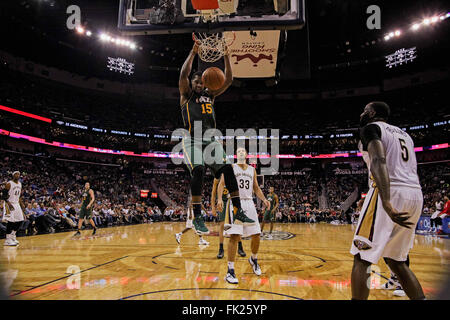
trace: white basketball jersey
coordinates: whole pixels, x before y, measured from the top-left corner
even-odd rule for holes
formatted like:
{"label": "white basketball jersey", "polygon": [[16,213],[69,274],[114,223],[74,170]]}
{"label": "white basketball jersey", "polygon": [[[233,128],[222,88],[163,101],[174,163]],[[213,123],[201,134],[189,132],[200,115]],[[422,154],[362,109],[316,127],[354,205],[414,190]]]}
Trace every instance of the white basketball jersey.
{"label": "white basketball jersey", "polygon": [[20,181],[17,183],[16,183],[12,180],[8,182],[10,184],[9,195],[8,201],[12,204],[15,203],[19,203],[19,200],[21,193],[22,186]]}
{"label": "white basketball jersey", "polygon": [[417,171],[417,162],[414,149],[414,143],[409,135],[398,127],[382,122],[375,122],[371,123],[379,126],[381,131],[381,140],[386,152],[386,163],[389,174],[391,186],[403,186],[421,188]]}
{"label": "white basketball jersey", "polygon": [[248,165],[245,171],[237,164],[233,164],[232,166],[238,185],[239,189],[239,193],[240,199],[245,200],[253,200],[253,188],[254,174],[255,170],[253,166]]}

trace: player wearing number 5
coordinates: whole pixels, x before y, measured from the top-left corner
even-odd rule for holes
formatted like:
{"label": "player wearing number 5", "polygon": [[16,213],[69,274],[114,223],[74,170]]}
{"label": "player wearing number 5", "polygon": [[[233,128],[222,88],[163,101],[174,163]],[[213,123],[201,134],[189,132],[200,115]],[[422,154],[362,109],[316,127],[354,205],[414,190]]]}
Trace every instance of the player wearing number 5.
{"label": "player wearing number 5", "polygon": [[416,226],[421,214],[423,202],[423,197],[417,173],[417,163],[412,139],[406,132],[386,122],[390,113],[390,107],[385,102],[371,102],[365,108],[360,117],[362,149],[363,153],[367,152],[364,158],[371,174],[369,183],[370,188],[363,205],[351,248],[351,252],[354,256],[354,262],[351,279],[352,299],[367,299],[369,294],[370,264],[377,264],[379,259],[383,257],[389,267],[397,276],[405,292],[410,299],[425,299],[424,294],[420,284],[406,262],[410,250],[413,246]]}
{"label": "player wearing number 5", "polygon": [[[191,80],[189,80],[193,61],[198,51],[198,47],[195,43],[194,46],[182,67],[179,80],[180,100],[180,104],[185,128],[187,132],[182,141],[184,161],[188,168],[191,174],[191,179],[190,186],[192,197],[192,202],[194,215],[193,226],[198,234],[208,234],[209,232],[205,225],[201,215],[201,208],[203,181],[205,171],[207,166],[211,169],[216,179],[220,179],[223,174],[233,207],[233,214],[235,219],[247,223],[253,223],[254,221],[246,217],[241,207],[239,196],[239,191],[231,164],[226,163],[226,156],[221,143],[216,140],[212,137],[208,139],[203,135],[207,129],[216,129],[216,121],[214,107],[215,98],[225,92],[232,82],[232,75],[230,59],[228,53],[224,55],[225,67],[225,81],[219,89],[215,90],[205,89],[202,79],[202,74],[197,72],[193,74]],[[214,153],[214,157],[205,158],[204,152],[207,147],[210,153]],[[201,124],[201,131],[196,124]]]}

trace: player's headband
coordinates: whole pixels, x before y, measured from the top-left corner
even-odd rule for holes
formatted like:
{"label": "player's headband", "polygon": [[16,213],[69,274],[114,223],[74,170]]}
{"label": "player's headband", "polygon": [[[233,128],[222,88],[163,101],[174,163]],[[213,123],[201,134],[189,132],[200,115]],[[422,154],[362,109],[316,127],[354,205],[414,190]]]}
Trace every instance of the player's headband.
{"label": "player's headband", "polygon": [[14,171],[12,174],[13,176],[17,174],[19,174],[20,176],[20,172],[18,171]]}

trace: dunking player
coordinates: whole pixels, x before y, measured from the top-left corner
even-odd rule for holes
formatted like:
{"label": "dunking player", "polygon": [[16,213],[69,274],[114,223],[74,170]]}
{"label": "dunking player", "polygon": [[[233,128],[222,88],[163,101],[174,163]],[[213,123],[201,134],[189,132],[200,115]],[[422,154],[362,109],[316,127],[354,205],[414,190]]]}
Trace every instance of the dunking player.
{"label": "dunking player", "polygon": [[386,123],[390,112],[389,106],[383,102],[372,102],[367,105],[360,117],[361,127],[361,138],[363,149],[368,152],[369,170],[372,174],[370,189],[365,199],[352,244],[351,252],[354,256],[354,262],[351,279],[352,299],[364,300],[368,298],[370,288],[367,286],[369,276],[368,269],[372,263],[377,263],[380,257],[384,258],[389,267],[397,276],[404,290],[410,299],[425,299],[421,285],[406,263],[408,254],[413,245],[415,227],[422,212],[423,197],[417,173],[417,165],[413,142],[410,136],[399,128]]}
{"label": "dunking player", "polygon": [[[194,136],[201,133],[195,132],[195,122],[201,122],[202,128],[201,137],[207,129],[216,128],[216,123],[214,106],[215,98],[225,92],[232,82],[232,73],[229,54],[228,52],[224,55],[225,67],[225,75],[226,79],[222,87],[217,90],[213,90],[205,89],[202,80],[202,74],[198,72],[194,73],[189,81],[193,61],[198,51],[198,45],[194,43],[194,46],[182,67],[179,80],[180,100],[180,104],[185,128],[189,131],[189,135],[184,137],[182,141],[184,160],[191,174],[191,180],[190,185],[194,215],[193,225],[198,234],[206,234],[209,232],[205,225],[201,215],[201,207],[203,180],[206,165],[211,169],[215,177],[219,179],[223,173],[226,186],[230,193],[231,200],[233,205],[233,211],[234,219],[245,224],[255,222],[245,215],[240,203],[238,186],[233,171],[231,164],[225,163],[226,157],[225,153],[221,144],[213,138],[204,138],[198,139]],[[219,149],[221,161],[212,163],[205,162],[203,154],[205,149],[218,151]]]}
{"label": "dunking player", "polygon": [[[194,218],[192,206],[190,202],[192,201],[189,201],[187,208],[186,226],[184,230],[182,232],[178,233],[175,234],[175,238],[178,244],[180,244],[182,235],[192,229],[193,229],[193,218]],[[203,237],[200,233],[199,237],[199,241],[198,245],[210,245],[208,244],[210,243],[203,239]]]}
{"label": "dunking player", "polygon": [[267,199],[270,203],[270,207],[266,209],[266,210],[264,214],[262,223],[261,227],[261,231],[263,234],[265,223],[266,222],[270,222],[270,229],[268,239],[273,239],[272,237],[273,225],[275,220],[275,216],[276,210],[277,210],[279,205],[279,201],[278,197],[274,192],[274,187],[270,187],[269,190],[269,194],[267,195]]}
{"label": "dunking player", "polygon": [[3,200],[3,221],[7,222],[6,233],[6,239],[4,243],[5,246],[17,246],[19,243],[16,238],[16,233],[25,219],[24,213],[25,207],[21,198],[22,190],[22,185],[20,181],[20,172],[16,170],[13,174],[13,178],[11,181],[7,182],[4,190],[2,190],[1,196],[1,200]]}
{"label": "dunking player", "polygon": [[89,219],[89,221],[93,227],[93,231],[92,235],[95,235],[97,229],[93,220],[92,217],[93,204],[95,200],[95,196],[93,191],[90,187],[90,183],[86,182],[85,184],[84,191],[82,195],[82,203],[81,208],[79,213],[79,217],[78,228],[76,233],[75,236],[81,235],[81,229],[83,222],[85,219]]}
{"label": "dunking player", "polygon": [[[225,217],[229,213],[230,207],[232,210],[231,202],[227,188],[223,188],[222,196],[218,195],[217,200],[217,210],[219,210],[219,251],[217,257],[218,259],[222,259],[224,255],[223,243],[224,241],[224,231]],[[217,186],[221,180],[223,184],[223,175],[220,180],[214,179],[211,195],[211,202],[210,200],[213,215],[217,216],[216,211],[216,202]],[[243,249],[242,241],[238,241],[238,253],[241,257],[245,257],[247,255]]]}
{"label": "dunking player", "polygon": [[[232,215],[226,216],[226,221],[225,228],[226,232],[230,237],[228,248],[228,270],[225,280],[230,283],[235,284],[239,283],[235,273],[234,263],[236,255],[237,243],[241,237],[246,237],[251,236],[251,255],[248,260],[253,270],[256,275],[261,275],[261,270],[257,260],[257,255],[259,248],[261,231],[255,206],[253,199],[253,191],[259,199],[262,200],[266,208],[269,208],[270,204],[265,197],[258,184],[256,170],[251,166],[246,163],[247,151],[243,148],[237,148],[237,164],[233,164],[233,171],[238,181],[240,198],[244,209],[249,218],[256,221],[252,224],[243,225],[235,222]],[[222,180],[218,187],[218,193],[222,194],[224,184]]]}

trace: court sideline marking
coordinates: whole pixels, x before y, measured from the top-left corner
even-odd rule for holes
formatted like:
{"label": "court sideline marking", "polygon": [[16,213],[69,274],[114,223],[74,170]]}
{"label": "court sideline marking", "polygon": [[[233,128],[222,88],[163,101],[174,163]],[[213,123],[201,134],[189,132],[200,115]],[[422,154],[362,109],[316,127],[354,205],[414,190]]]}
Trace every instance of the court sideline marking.
{"label": "court sideline marking", "polygon": [[119,258],[118,258],[104,263],[99,265],[96,265],[87,269],[79,271],[79,272],[67,275],[51,281],[30,288],[11,295],[9,296],[11,297],[25,293],[33,290],[40,287],[62,280],[66,278],[68,278],[77,274],[80,274],[87,271],[98,268],[105,265],[127,258],[129,256],[124,256]]}

